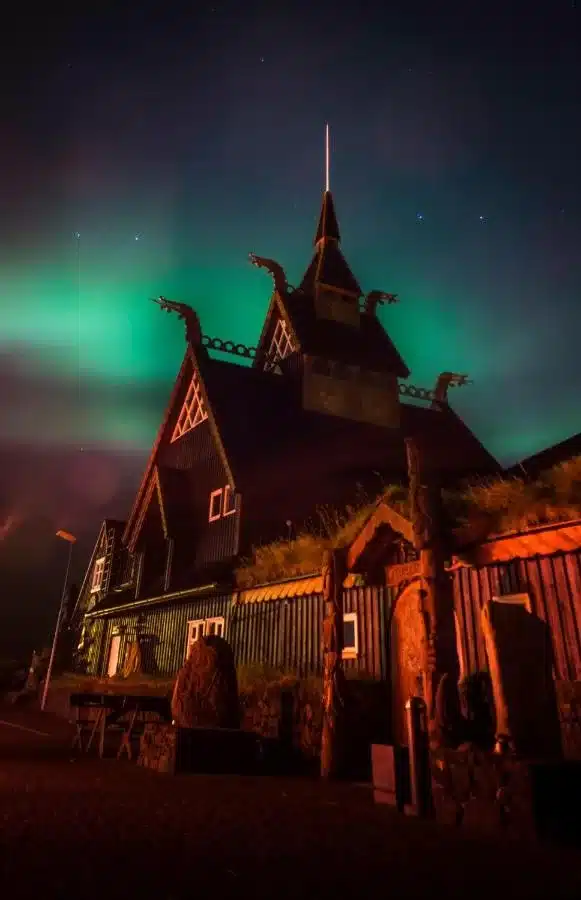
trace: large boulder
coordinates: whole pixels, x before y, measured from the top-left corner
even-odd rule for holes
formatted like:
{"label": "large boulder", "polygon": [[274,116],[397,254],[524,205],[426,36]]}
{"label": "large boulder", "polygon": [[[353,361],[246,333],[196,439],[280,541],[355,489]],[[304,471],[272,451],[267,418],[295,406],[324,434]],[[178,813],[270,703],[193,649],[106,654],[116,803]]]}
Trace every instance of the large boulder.
{"label": "large boulder", "polygon": [[239,728],[240,720],[237,680],[233,651],[227,641],[220,637],[213,635],[199,638],[193,645],[189,656],[177,677],[172,698],[172,715],[175,725],[182,728],[204,727],[209,728]]}

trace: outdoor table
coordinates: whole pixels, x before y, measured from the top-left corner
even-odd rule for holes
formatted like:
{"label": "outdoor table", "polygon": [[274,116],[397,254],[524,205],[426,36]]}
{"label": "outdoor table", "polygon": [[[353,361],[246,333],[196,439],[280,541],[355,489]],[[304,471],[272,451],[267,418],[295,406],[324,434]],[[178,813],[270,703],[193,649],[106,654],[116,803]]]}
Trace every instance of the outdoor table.
{"label": "outdoor table", "polygon": [[[121,724],[120,720],[126,719],[117,756],[119,759],[125,750],[129,759],[132,759],[131,740],[138,718],[151,713],[156,714],[166,721],[172,720],[168,698],[156,696],[143,696],[124,694],[87,693],[71,695],[70,705],[76,709],[76,732],[72,747],[79,746],[81,752],[88,752],[96,735],[99,734],[98,752],[101,759],[104,754],[105,733],[109,727]],[[83,718],[83,712],[91,709],[98,710],[94,720]],[[83,746],[83,729],[86,725],[91,728],[87,744]]]}

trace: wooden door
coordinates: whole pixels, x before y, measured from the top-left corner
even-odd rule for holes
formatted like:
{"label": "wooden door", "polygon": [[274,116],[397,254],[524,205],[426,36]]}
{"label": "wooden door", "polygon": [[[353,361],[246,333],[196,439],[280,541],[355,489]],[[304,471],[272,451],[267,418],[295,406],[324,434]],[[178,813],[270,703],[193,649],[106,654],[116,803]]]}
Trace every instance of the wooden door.
{"label": "wooden door", "polygon": [[108,661],[107,672],[108,677],[112,677],[117,674],[119,659],[121,636],[118,634],[112,636],[110,644]]}
{"label": "wooden door", "polygon": [[411,696],[423,696],[423,673],[425,669],[426,638],[425,625],[420,603],[419,586],[416,582],[405,588],[396,602],[391,622],[390,637],[392,713],[392,737],[395,744],[407,747],[408,741],[406,723],[405,705]]}

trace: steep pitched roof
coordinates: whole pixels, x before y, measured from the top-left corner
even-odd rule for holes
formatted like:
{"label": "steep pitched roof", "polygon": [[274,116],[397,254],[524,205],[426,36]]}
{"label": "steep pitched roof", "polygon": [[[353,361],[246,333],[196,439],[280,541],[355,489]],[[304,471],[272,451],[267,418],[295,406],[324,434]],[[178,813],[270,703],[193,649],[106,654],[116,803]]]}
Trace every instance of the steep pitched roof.
{"label": "steep pitched roof", "polygon": [[316,250],[311,262],[298,288],[305,293],[313,295],[320,284],[348,294],[358,299],[362,294],[361,288],[345,259],[339,247],[340,239],[340,232],[332,195],[330,191],[324,191],[322,205],[314,241]]}
{"label": "steep pitched roof", "polygon": [[358,311],[362,290],[339,248],[340,233],[331,192],[325,192],[315,239],[316,251],[298,289],[288,289],[282,293],[274,292],[266,316],[259,342],[255,367],[260,367],[278,318],[283,318],[297,350],[308,355],[318,356],[349,365],[355,365],[404,378],[408,377],[410,372],[375,313],[362,311],[355,325],[317,315],[316,302],[319,287],[327,288],[346,297],[345,302]]}
{"label": "steep pitched roof", "polygon": [[223,460],[229,480],[234,481],[225,453],[220,433],[217,427],[212,407],[206,391],[206,366],[212,362],[205,348],[200,346],[195,347],[188,341],[185,355],[177,377],[160,427],[154,443],[131,511],[127,521],[123,535],[123,541],[126,545],[131,539],[144,505],[148,503],[148,495],[152,488],[151,483],[161,446],[169,440],[192,376],[195,370],[199,378],[203,402],[208,415],[208,422]]}
{"label": "steep pitched roof", "polygon": [[336,241],[321,241],[318,245],[315,253],[299,286],[304,293],[313,293],[318,285],[326,286],[359,298],[363,292],[357,280],[353,274]]}
{"label": "steep pitched roof", "polygon": [[334,240],[340,243],[340,232],[332,195],[330,191],[326,190],[323,195],[323,201],[317,229],[314,241],[315,245],[324,240]]}
{"label": "steep pitched roof", "polygon": [[317,318],[312,294],[308,295],[298,291],[292,293],[286,298],[285,305],[294,332],[304,353],[320,356],[350,365],[358,365],[373,371],[388,372],[402,378],[407,378],[411,373],[376,315],[361,312],[359,325],[356,329],[345,323]]}
{"label": "steep pitched roof", "polygon": [[125,525],[125,522],[113,519],[104,519],[101,525],[94,546],[89,563],[86,569],[81,586],[79,590],[76,602],[71,614],[71,620],[73,620],[79,610],[80,605],[86,594],[86,590],[95,562],[99,555],[106,551],[107,532],[113,530],[115,544],[119,543],[121,539]]}
{"label": "steep pitched roof", "polygon": [[460,477],[477,472],[484,474],[499,471],[500,466],[465,424],[449,406],[437,409],[401,404],[401,425],[399,429],[389,429],[302,409],[300,396],[294,384],[279,376],[253,368],[208,358],[204,367],[207,390],[216,423],[235,476],[248,467],[261,467],[265,459],[275,456],[280,449],[292,453],[298,445],[326,458],[332,446],[334,457],[348,461],[354,470],[382,462],[384,468],[395,473],[406,473],[404,437],[420,438],[427,448],[434,468],[441,472]]}
{"label": "steep pitched roof", "polygon": [[536,477],[542,472],[581,454],[581,432],[518,462],[508,470],[510,474],[521,475],[525,474],[531,477]]}

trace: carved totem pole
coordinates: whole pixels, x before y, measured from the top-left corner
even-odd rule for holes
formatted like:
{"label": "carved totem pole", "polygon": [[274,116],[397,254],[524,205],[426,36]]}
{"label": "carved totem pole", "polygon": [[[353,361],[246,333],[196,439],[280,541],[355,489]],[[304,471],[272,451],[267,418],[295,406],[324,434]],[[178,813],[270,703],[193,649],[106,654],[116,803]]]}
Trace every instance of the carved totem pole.
{"label": "carved totem pole", "polygon": [[406,439],[406,446],[414,546],[419,552],[422,587],[421,605],[425,628],[426,643],[424,685],[430,746],[435,747],[454,739],[457,722],[455,691],[459,672],[455,631],[453,595],[446,567],[446,528],[443,513],[440,487],[428,475],[420,447],[413,439]]}
{"label": "carved totem pole", "polygon": [[345,572],[344,552],[337,550],[325,552],[322,569],[325,616],[323,624],[323,722],[321,742],[321,776],[325,778],[336,777],[340,772],[344,722],[344,675],[342,658],[343,642],[343,584]]}

